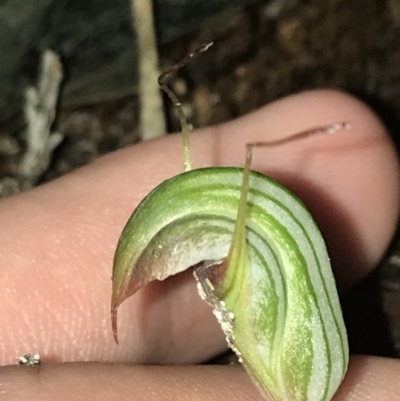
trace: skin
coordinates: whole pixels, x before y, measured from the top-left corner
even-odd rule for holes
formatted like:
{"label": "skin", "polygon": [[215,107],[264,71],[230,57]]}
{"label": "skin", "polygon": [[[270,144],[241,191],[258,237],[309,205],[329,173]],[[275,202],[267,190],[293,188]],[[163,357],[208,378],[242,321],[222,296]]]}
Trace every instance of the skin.
{"label": "skin", "polygon": [[[15,365],[17,357],[28,352],[39,352],[47,364],[33,368],[14,366],[0,366],[0,400],[137,400],[263,400],[241,366],[176,366],[199,363],[224,350],[226,346],[220,330],[209,308],[198,296],[190,272],[150,285],[122,305],[119,316],[120,346],[113,342],[110,320],[111,272],[113,253],[121,230],[132,211],[146,194],[162,181],[183,171],[181,137],[177,135],[146,143],[117,152],[52,183],[0,202],[0,256],[2,271],[0,278],[0,365]],[[345,120],[351,122],[352,130],[312,138],[273,149],[255,149],[252,167],[279,179],[303,198],[317,219],[327,240],[340,290],[345,291],[371,271],[382,256],[393,235],[399,211],[399,168],[394,148],[381,123],[367,107],[348,95],[331,91],[316,91],[293,96],[272,104],[236,121],[198,131],[191,136],[193,166],[228,165],[244,166],[245,143],[281,137],[313,127]],[[400,400],[400,361],[366,356],[353,356],[344,382],[335,397],[334,401]],[[140,366],[154,363],[174,366]]]}

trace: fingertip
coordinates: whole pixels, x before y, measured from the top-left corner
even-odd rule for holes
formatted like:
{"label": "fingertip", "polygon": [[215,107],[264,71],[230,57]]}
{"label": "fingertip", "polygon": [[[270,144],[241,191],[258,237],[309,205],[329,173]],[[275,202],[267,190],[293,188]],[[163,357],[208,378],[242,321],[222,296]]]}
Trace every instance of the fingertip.
{"label": "fingertip", "polygon": [[348,122],[352,128],[330,135],[323,135],[286,144],[282,147],[259,149],[254,152],[252,168],[263,172],[275,178],[296,193],[308,206],[320,226],[328,245],[339,285],[343,288],[348,288],[370,272],[376,265],[389,245],[397,225],[400,200],[400,183],[398,157],[394,146],[383,124],[371,109],[353,96],[334,90],[317,90],[294,95],[276,102],[247,116],[219,127],[216,133],[221,137],[220,142],[230,143],[219,152],[218,161],[222,165],[229,164],[239,165],[244,158],[244,143],[253,141],[279,139],[304,130],[343,121]]}

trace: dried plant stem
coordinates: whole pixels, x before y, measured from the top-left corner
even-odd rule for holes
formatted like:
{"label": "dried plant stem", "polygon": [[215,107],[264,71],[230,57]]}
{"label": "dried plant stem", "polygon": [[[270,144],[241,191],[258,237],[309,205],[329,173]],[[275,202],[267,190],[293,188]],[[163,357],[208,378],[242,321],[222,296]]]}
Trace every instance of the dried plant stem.
{"label": "dried plant stem", "polygon": [[157,83],[157,79],[160,74],[158,63],[157,43],[153,17],[153,9],[152,0],[131,0],[132,15],[137,36],[139,67],[139,89],[141,108],[141,124],[142,140],[146,140],[156,138],[164,135],[166,128],[162,97]]}

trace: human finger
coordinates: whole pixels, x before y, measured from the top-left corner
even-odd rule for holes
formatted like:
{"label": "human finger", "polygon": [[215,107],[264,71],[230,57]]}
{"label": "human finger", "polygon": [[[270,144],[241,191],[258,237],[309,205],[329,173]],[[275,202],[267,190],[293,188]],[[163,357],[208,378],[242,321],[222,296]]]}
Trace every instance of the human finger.
{"label": "human finger", "polygon": [[[14,363],[16,357],[27,352],[39,352],[46,361],[125,361],[163,363],[189,363],[204,360],[226,348],[222,334],[209,308],[198,297],[194,282],[188,273],[149,286],[123,305],[120,314],[120,345],[116,347],[112,338],[109,314],[112,260],[119,234],[129,215],[145,195],[162,181],[182,171],[182,138],[178,135],[139,145],[107,156],[89,166],[54,182],[0,203],[0,220],[2,224],[0,258],[3,267],[0,279],[0,328],[0,354],[2,364]],[[273,149],[255,151],[253,167],[277,178],[303,198],[320,224],[328,242],[339,283],[342,287],[350,285],[368,273],[382,255],[393,233],[398,212],[399,186],[397,159],[392,145],[381,124],[371,111],[355,99],[337,92],[323,91],[297,95],[275,103],[236,121],[199,131],[191,136],[193,163],[196,167],[212,165],[243,165],[245,143],[281,137],[312,127],[347,120],[352,124],[352,130],[330,136],[321,136]]]}
{"label": "human finger", "polygon": [[[193,401],[227,400],[232,401],[267,401],[261,395],[242,367],[238,366],[208,366],[204,365],[164,367],[158,366],[137,366],[122,364],[86,363],[68,363],[56,365],[46,365],[35,367],[0,367],[0,400],[5,401],[15,401],[25,399],[32,401],[94,400],[98,401],[107,400],[163,401],[174,399]],[[400,385],[398,379],[400,372],[400,361],[376,357],[358,356],[351,358],[348,372],[333,401],[363,401],[370,399],[377,401],[400,401]]]}

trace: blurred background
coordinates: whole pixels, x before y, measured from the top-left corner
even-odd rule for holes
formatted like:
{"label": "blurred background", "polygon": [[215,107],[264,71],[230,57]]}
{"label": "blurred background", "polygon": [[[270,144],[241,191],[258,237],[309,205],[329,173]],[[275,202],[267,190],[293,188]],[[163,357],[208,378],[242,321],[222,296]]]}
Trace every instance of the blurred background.
{"label": "blurred background", "polygon": [[[89,162],[103,154],[146,139],[179,129],[172,105],[158,93],[157,80],[159,72],[167,69],[200,44],[213,40],[214,46],[171,78],[170,85],[181,100],[190,124],[197,128],[230,120],[286,95],[313,88],[336,88],[352,93],[369,104],[381,117],[398,144],[400,124],[400,0],[135,0],[34,0],[0,0],[0,197],[5,197],[55,178]],[[400,356],[400,243],[397,237],[390,251],[378,270],[342,298],[353,352]]]}

